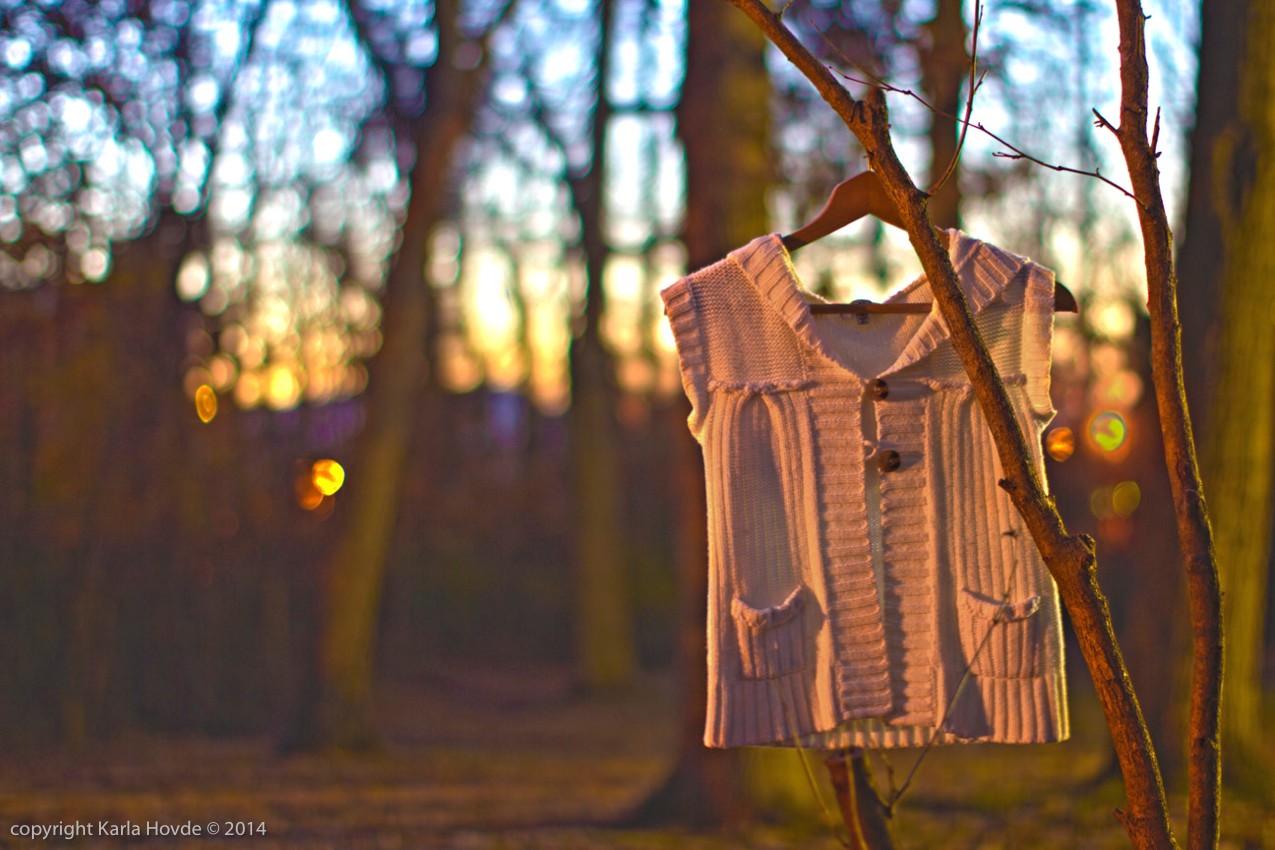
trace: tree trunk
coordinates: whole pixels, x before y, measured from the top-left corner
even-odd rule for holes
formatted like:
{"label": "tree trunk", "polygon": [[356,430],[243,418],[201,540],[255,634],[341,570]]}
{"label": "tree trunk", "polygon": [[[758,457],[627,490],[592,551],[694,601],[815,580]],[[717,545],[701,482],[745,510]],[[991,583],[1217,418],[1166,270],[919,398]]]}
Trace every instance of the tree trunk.
{"label": "tree trunk", "polygon": [[956,117],[962,113],[962,82],[968,80],[970,57],[966,49],[967,32],[961,0],[936,0],[935,17],[924,27],[929,42],[920,49],[922,84],[928,102],[933,106],[928,133],[930,148],[929,182],[931,186],[952,166],[952,171],[943,187],[930,198],[928,209],[933,223],[940,228],[955,228],[960,226],[960,165],[957,155],[959,124]]}
{"label": "tree trunk", "polygon": [[596,98],[591,126],[591,154],[589,172],[570,180],[571,196],[580,219],[586,271],[582,329],[572,342],[569,353],[572,399],[570,414],[570,464],[575,512],[576,606],[576,653],[578,684],[591,691],[629,686],[638,668],[627,560],[630,551],[624,540],[620,445],[615,416],[614,361],[602,338],[602,318],[605,312],[604,272],[609,251],[604,236],[604,185],[610,112],[606,90],[612,64],[615,0],[601,0],[597,53]]}
{"label": "tree trunk", "polygon": [[456,151],[470,127],[478,105],[483,63],[459,63],[455,60],[462,41],[458,30],[459,2],[453,0],[436,4],[440,53],[426,80],[426,110],[411,124],[416,157],[410,176],[411,196],[402,232],[402,245],[387,279],[381,349],[372,364],[366,403],[366,425],[351,453],[339,510],[344,514],[341,532],[326,568],[327,584],[315,680],[304,689],[289,746],[367,747],[378,740],[370,709],[375,636],[390,545],[395,525],[410,441],[421,436],[413,433],[414,416],[429,380],[432,354],[433,295],[424,274],[429,234],[443,214],[450,166]]}
{"label": "tree trunk", "polygon": [[576,645],[577,685],[594,692],[630,686],[638,669],[630,581],[626,560],[629,556],[622,519],[623,493],[620,446],[615,417],[614,359],[599,338],[576,338],[571,346],[572,405],[570,411],[570,462],[575,510],[574,528],[576,568]]}
{"label": "tree trunk", "polygon": [[74,516],[70,536],[53,531],[43,541],[47,553],[66,566],[66,646],[61,728],[63,739],[75,744],[110,732],[117,719],[136,707],[111,700],[112,684],[121,676],[117,656],[119,588],[125,579],[148,581],[174,570],[181,487],[187,484],[182,414],[189,409],[181,394],[181,366],[186,354],[186,323],[172,283],[189,241],[188,222],[166,208],[146,237],[117,249],[112,275],[102,286],[83,285],[61,292],[63,317],[56,327],[57,373],[46,381],[53,390],[43,400],[50,428],[40,430],[36,492],[55,498],[43,503],[55,528]]}
{"label": "tree trunk", "polygon": [[[723,3],[695,1],[687,5],[688,33],[686,76],[678,113],[679,132],[686,151],[686,211],[684,237],[690,270],[708,265],[768,230],[765,192],[772,179],[769,157],[769,78],[765,69],[765,39],[741,16]],[[677,759],[668,780],[637,812],[640,820],[714,826],[738,822],[751,811],[743,780],[744,770],[737,751],[708,750],[702,742],[706,711],[706,657],[707,539],[703,468],[699,448],[683,428],[677,468],[681,523],[677,556],[679,602],[678,651],[682,687]]]}
{"label": "tree trunk", "polygon": [[1275,6],[1248,0],[1210,0],[1203,5],[1197,113],[1182,269],[1189,300],[1190,335],[1197,388],[1208,387],[1203,441],[1203,471],[1207,483],[1223,590],[1227,643],[1222,729],[1229,773],[1250,783],[1265,781],[1260,759],[1266,741],[1261,721],[1262,672],[1275,469],[1275,341],[1271,307],[1275,299],[1275,246],[1269,237],[1275,226],[1275,69],[1267,59],[1275,45]]}

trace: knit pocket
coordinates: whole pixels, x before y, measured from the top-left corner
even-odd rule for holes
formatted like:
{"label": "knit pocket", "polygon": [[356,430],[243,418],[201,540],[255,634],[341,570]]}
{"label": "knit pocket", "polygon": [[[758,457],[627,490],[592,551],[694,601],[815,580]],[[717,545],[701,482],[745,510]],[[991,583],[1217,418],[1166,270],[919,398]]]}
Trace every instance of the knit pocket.
{"label": "knit pocket", "polygon": [[1039,595],[1015,602],[1003,602],[965,589],[962,595],[961,639],[971,670],[975,675],[996,678],[1031,678],[1038,674],[1038,658],[1043,640],[1042,619],[1038,614],[1042,601]]}
{"label": "knit pocket", "polygon": [[806,666],[806,645],[802,614],[805,604],[803,587],[798,585],[781,604],[771,607],[753,608],[736,596],[732,602],[732,611],[742,668],[742,676],[747,679],[771,679],[799,671]]}

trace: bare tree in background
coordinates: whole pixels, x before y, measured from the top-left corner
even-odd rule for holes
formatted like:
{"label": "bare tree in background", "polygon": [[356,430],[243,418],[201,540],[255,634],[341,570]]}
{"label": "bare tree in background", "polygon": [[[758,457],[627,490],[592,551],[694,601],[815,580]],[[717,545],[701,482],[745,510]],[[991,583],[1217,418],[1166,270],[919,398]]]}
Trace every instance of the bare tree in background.
{"label": "bare tree in background", "polygon": [[1185,359],[1198,422],[1203,421],[1202,455],[1225,597],[1227,695],[1223,703],[1223,727],[1228,772],[1258,788],[1269,779],[1259,761],[1267,737],[1262,718],[1262,668],[1275,489],[1275,343],[1271,307],[1275,300],[1275,245],[1269,237],[1275,227],[1275,72],[1267,58],[1275,47],[1275,7],[1259,0],[1209,0],[1203,2],[1196,126],[1192,137],[1191,174],[1180,266],[1183,283],[1188,353]]}
{"label": "bare tree in background", "polygon": [[[417,112],[399,125],[408,132],[415,152],[409,179],[411,195],[401,233],[401,246],[386,281],[382,348],[372,365],[367,396],[367,423],[351,454],[349,496],[340,536],[329,557],[316,671],[301,697],[295,728],[289,732],[289,746],[366,746],[376,742],[371,696],[376,631],[389,549],[397,516],[406,458],[411,440],[430,438],[412,432],[417,405],[430,403],[426,389],[434,379],[433,347],[437,323],[432,294],[424,273],[430,234],[445,214],[454,156],[474,121],[484,78],[484,41],[494,24],[479,32],[465,31],[462,0],[439,0],[433,9],[438,42],[436,61],[425,74],[424,105],[395,101],[401,113],[415,105]],[[378,41],[375,25],[359,7],[350,10],[370,46]],[[384,70],[391,79],[396,70],[392,65]],[[378,40],[392,41],[392,34]]]}
{"label": "bare tree in background", "polygon": [[625,562],[631,549],[624,541],[622,474],[616,418],[615,361],[603,338],[602,321],[606,305],[604,279],[609,250],[604,231],[604,191],[611,111],[607,90],[614,59],[616,0],[599,0],[594,103],[589,128],[589,159],[584,171],[568,170],[567,179],[571,200],[581,222],[581,242],[585,263],[585,289],[579,325],[571,341],[569,356],[571,384],[569,459],[574,504],[576,661],[579,684],[593,691],[631,685],[637,665],[629,571]]}
{"label": "bare tree in background", "polygon": [[[6,226],[5,270],[6,310],[25,303],[35,320],[28,347],[6,349],[28,422],[9,436],[30,460],[5,489],[30,493],[0,529],[24,540],[23,561],[41,563],[62,589],[47,622],[22,637],[62,630],[51,665],[58,679],[39,686],[57,705],[36,701],[37,710],[58,718],[58,736],[73,743],[105,734],[142,710],[140,694],[121,690],[120,681],[149,678],[120,653],[122,634],[133,626],[119,579],[169,577],[182,558],[180,534],[202,539],[191,503],[207,508],[195,484],[187,423],[190,408],[180,389],[189,333],[201,319],[177,299],[173,283],[184,254],[208,245],[206,182],[178,212],[174,200],[191,176],[181,171],[183,147],[215,151],[231,88],[258,21],[251,17],[236,22],[237,52],[227,67],[215,65],[208,45],[185,19],[175,21],[153,3],[131,10],[66,4],[44,8],[10,7],[0,14],[11,47],[27,50],[26,60],[5,66],[6,90],[25,93],[5,101],[6,142],[41,154],[11,159],[24,173],[5,188],[18,196]],[[154,185],[140,197],[117,197],[93,178],[95,160],[106,143],[127,151],[143,143],[155,171]],[[130,75],[114,63],[84,60],[94,40],[118,38],[133,44]],[[86,126],[48,120],[47,101],[78,106]],[[219,95],[197,105],[184,96],[193,79],[203,76]],[[176,599],[162,591],[151,626],[172,612]],[[84,199],[96,196],[119,211],[91,209]],[[18,718],[27,729],[48,722],[48,716]],[[73,286],[101,279],[110,271],[109,286]],[[28,683],[14,683],[15,693],[30,694]],[[166,653],[152,666],[173,662]],[[40,655],[28,644],[21,655]]]}
{"label": "bare tree in background", "polygon": [[960,127],[958,118],[964,101],[963,87],[969,76],[970,56],[966,48],[968,34],[961,0],[935,0],[935,15],[924,27],[927,43],[919,48],[922,74],[922,87],[931,106],[928,131],[929,151],[928,183],[936,185],[951,164],[953,169],[946,181],[930,198],[928,210],[934,225],[941,228],[954,228],[960,225],[960,163],[957,147]]}
{"label": "bare tree in background", "polygon": [[[771,84],[765,66],[765,42],[755,28],[723,3],[694,1],[688,5],[687,70],[677,120],[686,155],[686,215],[684,229],[688,269],[708,265],[767,230],[766,189],[773,177],[768,156],[770,137],[768,102]],[[739,822],[751,812],[739,752],[706,749],[702,741],[706,708],[706,656],[707,540],[703,470],[698,447],[684,428],[680,433],[677,487],[680,509],[676,555],[679,597],[678,654],[681,692],[676,763],[664,784],[636,813],[637,820],[715,825]]]}

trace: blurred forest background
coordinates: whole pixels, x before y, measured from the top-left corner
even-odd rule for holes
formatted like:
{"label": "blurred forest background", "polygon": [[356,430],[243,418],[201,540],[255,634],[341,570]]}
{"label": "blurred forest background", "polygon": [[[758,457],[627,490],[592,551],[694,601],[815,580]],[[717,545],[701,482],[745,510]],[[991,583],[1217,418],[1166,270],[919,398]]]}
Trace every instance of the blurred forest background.
{"label": "blurred forest background", "polygon": [[[669,757],[640,813],[717,823],[740,815],[736,756],[699,747],[704,563],[702,480],[658,289],[763,233],[793,229],[820,208],[833,184],[865,168],[861,151],[811,89],[728,3],[674,0],[0,0],[0,742],[13,752],[63,751],[129,735],[254,736],[289,751],[381,744],[393,695],[476,690],[508,705],[643,692],[676,671],[683,696],[647,722],[666,728]],[[1263,692],[1275,678],[1269,601],[1275,420],[1275,74],[1275,12],[1257,0],[1155,0],[1148,27],[1163,170],[1179,241],[1188,379],[1228,597],[1227,762],[1237,787],[1270,795]],[[1140,244],[1128,199],[1099,182],[1003,157],[996,141],[971,131],[955,177],[930,205],[934,219],[1054,267],[1082,305],[1057,323],[1049,475],[1065,519],[1098,539],[1101,576],[1162,760],[1177,764],[1187,668],[1178,561],[1149,380]],[[1123,179],[1120,152],[1089,111],[1117,112],[1114,11],[1108,2],[990,0],[979,36],[980,88],[973,119],[1042,160]],[[941,173],[953,156],[969,73],[971,5],[955,0],[798,0],[786,20],[852,79],[883,78],[929,101],[891,95],[897,143],[916,176]],[[800,252],[798,268],[830,298],[881,298],[919,270],[903,235],[867,220]],[[1073,654],[1077,700],[1088,685]]]}

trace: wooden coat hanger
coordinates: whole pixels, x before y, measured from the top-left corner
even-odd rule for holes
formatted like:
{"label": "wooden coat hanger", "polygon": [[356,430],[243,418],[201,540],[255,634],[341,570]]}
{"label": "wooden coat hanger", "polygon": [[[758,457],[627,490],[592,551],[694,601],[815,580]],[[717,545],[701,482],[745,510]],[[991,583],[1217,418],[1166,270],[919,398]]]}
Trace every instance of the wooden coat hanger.
{"label": "wooden coat hanger", "polygon": [[[810,222],[781,239],[789,253],[813,242],[869,214],[888,224],[904,230],[904,225],[897,209],[885,191],[877,174],[872,171],[866,171],[842,182],[834,188],[824,208]],[[858,313],[865,321],[867,313],[930,313],[930,303],[896,303],[882,304],[864,300],[858,300],[847,304],[813,304],[809,306],[813,313]],[[1073,295],[1062,283],[1055,282],[1055,312],[1078,312],[1077,303]]]}

